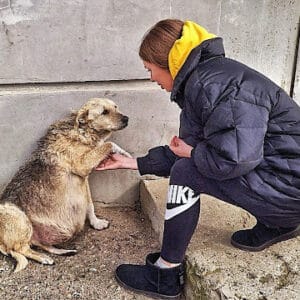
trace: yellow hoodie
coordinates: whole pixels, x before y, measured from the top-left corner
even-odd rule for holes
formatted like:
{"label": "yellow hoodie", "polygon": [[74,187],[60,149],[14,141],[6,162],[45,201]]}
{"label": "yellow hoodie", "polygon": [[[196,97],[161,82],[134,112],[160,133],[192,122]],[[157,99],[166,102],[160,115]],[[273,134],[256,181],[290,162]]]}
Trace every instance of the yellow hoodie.
{"label": "yellow hoodie", "polygon": [[201,44],[203,41],[217,37],[214,34],[210,33],[204,28],[197,24],[191,21],[185,21],[184,24],[181,38],[175,41],[169,53],[168,58],[169,69],[172,77],[174,79],[186,60],[191,51],[197,46]]}

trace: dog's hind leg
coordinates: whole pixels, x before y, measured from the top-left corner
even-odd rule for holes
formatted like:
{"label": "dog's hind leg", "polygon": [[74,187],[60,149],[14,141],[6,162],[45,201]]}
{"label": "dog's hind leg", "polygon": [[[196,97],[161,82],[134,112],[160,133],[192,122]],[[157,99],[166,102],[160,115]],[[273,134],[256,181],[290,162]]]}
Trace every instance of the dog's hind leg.
{"label": "dog's hind leg", "polygon": [[28,261],[25,256],[19,253],[12,250],[9,253],[12,257],[16,259],[17,263],[17,265],[14,271],[14,272],[18,272],[22,270],[27,266],[28,262]]}
{"label": "dog's hind leg", "polygon": [[94,206],[92,199],[88,181],[87,177],[85,181],[86,186],[88,199],[87,216],[89,220],[92,227],[98,230],[101,230],[106,228],[109,226],[109,222],[108,221],[104,219],[100,219],[95,215]]}
{"label": "dog's hind leg", "polygon": [[28,246],[26,247],[20,251],[20,253],[27,257],[40,263],[43,264],[51,265],[55,263],[54,262],[53,259],[46,255],[33,250]]}
{"label": "dog's hind leg", "polygon": [[62,255],[71,256],[76,254],[77,252],[77,250],[72,250],[56,248],[57,247],[46,245],[44,245],[38,242],[33,240],[32,243],[33,245],[38,247],[50,253],[58,255]]}

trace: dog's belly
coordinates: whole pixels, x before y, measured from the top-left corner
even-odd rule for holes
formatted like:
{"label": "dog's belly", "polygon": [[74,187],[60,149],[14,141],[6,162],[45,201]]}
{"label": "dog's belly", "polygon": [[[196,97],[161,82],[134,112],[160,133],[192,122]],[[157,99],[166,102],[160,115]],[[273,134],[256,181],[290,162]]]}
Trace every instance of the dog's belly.
{"label": "dog's belly", "polygon": [[33,226],[33,239],[43,244],[52,245],[58,244],[66,241],[70,239],[77,233],[83,229],[87,213],[88,199],[87,187],[84,179],[74,175],[69,175],[66,181],[67,183],[63,194],[57,203],[56,208],[52,211],[47,213],[47,216],[34,217],[32,220]]}

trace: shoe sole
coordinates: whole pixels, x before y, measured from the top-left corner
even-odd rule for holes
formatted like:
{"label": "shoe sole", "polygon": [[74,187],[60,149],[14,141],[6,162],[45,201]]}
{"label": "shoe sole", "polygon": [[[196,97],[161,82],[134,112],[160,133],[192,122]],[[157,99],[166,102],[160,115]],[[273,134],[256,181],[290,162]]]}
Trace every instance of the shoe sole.
{"label": "shoe sole", "polygon": [[298,236],[299,234],[300,236],[300,227],[299,225],[296,229],[290,232],[286,233],[274,238],[275,239],[270,240],[263,244],[257,247],[253,247],[240,244],[231,239],[231,243],[233,246],[242,250],[255,252],[257,251],[261,251],[270,246],[276,243],[284,241]]}
{"label": "shoe sole", "polygon": [[152,292],[149,292],[141,290],[136,289],[131,287],[127,285],[118,278],[117,274],[115,274],[115,278],[119,285],[126,289],[142,295],[150,297],[154,299],[180,299],[181,293],[177,295],[173,296],[164,295]]}

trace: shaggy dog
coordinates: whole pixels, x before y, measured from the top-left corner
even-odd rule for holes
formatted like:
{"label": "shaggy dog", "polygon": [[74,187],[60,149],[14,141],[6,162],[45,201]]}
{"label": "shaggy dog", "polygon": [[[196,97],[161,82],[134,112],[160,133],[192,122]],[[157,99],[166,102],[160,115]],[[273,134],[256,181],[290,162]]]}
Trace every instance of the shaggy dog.
{"label": "shaggy dog", "polygon": [[53,264],[52,258],[31,249],[30,245],[35,245],[53,254],[72,254],[77,250],[56,249],[53,245],[59,244],[68,240],[83,229],[85,221],[87,217],[94,228],[100,230],[108,227],[108,221],[96,218],[88,181],[88,177],[92,170],[104,159],[108,157],[110,153],[116,152],[130,157],[128,153],[112,142],[105,142],[112,132],[125,128],[128,123],[128,117],[119,112],[115,103],[111,100],[94,98],[89,100],[79,111],[52,125],[45,136],[39,141],[37,149],[33,153],[30,159],[16,174],[3,192],[0,201],[0,251],[5,255],[10,255],[17,260],[16,272],[25,268],[28,262],[26,256],[43,264]]}

